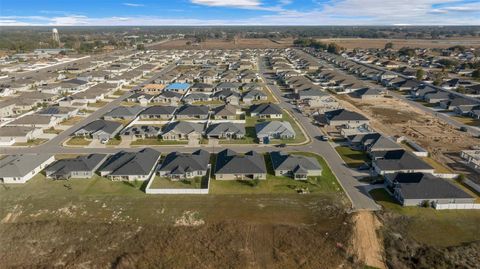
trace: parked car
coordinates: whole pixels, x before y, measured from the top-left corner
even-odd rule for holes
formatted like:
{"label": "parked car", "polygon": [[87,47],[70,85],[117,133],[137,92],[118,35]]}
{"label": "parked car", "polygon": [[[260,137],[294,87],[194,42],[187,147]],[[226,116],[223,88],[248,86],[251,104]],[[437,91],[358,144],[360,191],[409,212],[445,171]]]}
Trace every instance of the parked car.
{"label": "parked car", "polygon": [[329,140],[327,136],[323,135],[319,136],[317,136],[317,139],[321,141],[328,141]]}

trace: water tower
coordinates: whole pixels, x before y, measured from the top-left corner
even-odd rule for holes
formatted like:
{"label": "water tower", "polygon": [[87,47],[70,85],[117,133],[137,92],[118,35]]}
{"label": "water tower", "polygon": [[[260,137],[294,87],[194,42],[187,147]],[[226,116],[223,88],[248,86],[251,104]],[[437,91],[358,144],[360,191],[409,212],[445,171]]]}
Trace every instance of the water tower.
{"label": "water tower", "polygon": [[52,31],[52,38],[55,43],[59,45],[60,45],[60,39],[58,31],[56,28],[53,28]]}

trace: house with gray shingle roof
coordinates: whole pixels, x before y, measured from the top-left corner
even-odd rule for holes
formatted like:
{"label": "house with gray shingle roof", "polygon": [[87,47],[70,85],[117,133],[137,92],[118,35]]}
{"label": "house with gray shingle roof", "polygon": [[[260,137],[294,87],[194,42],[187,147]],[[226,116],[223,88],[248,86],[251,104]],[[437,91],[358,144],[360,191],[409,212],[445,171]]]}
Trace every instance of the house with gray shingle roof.
{"label": "house with gray shingle roof", "polygon": [[419,206],[426,202],[433,206],[451,204],[470,204],[475,202],[475,198],[458,187],[444,179],[440,178],[428,173],[393,173],[395,174],[390,174],[385,177],[385,184],[389,187],[393,189],[393,196],[404,206]]}
{"label": "house with gray shingle roof", "polygon": [[350,111],[343,109],[336,109],[338,110],[334,110],[325,112],[325,118],[327,122],[330,126],[344,126],[357,127],[363,125],[368,125],[369,121],[366,117],[356,112]]}
{"label": "house with gray shingle roof", "polygon": [[191,179],[197,177],[202,177],[207,175],[209,162],[210,162],[210,153],[204,150],[200,149],[192,153],[185,153],[173,152],[167,155],[165,159],[162,163],[157,172],[161,177],[168,177],[172,180]]}
{"label": "house with gray shingle roof", "polygon": [[184,105],[178,109],[175,115],[176,119],[207,119],[209,114],[209,107],[204,105]]}
{"label": "house with gray shingle roof", "polygon": [[122,151],[110,156],[98,170],[100,174],[112,180],[131,181],[137,180],[142,181],[148,180],[155,171],[158,162],[160,158],[160,152],[150,148],[146,148],[136,152],[128,152]]}
{"label": "house with gray shingle roof", "polygon": [[161,133],[162,132],[161,127],[157,126],[143,125],[133,125],[121,131],[120,136],[123,142],[124,141],[134,141],[138,139],[155,138],[159,138]]}
{"label": "house with gray shingle roof", "polygon": [[176,108],[175,106],[152,106],[147,108],[139,114],[139,118],[142,119],[150,119],[154,120],[156,119],[160,119],[164,120],[171,119]]}
{"label": "house with gray shingle roof", "polygon": [[4,183],[9,184],[25,183],[36,175],[40,172],[47,166],[55,160],[54,156],[46,154],[25,154],[23,155],[8,155],[0,160],[0,181]]}
{"label": "house with gray shingle roof", "polygon": [[208,138],[229,139],[240,139],[244,137],[246,132],[244,124],[240,123],[224,122],[220,122],[222,123],[217,123],[209,125],[206,131],[206,135]]}
{"label": "house with gray shingle roof", "polygon": [[255,129],[256,135],[260,143],[268,143],[272,139],[295,139],[296,134],[293,128],[289,122],[285,121],[266,121],[264,122],[260,122],[255,125]]}
{"label": "house with gray shingle roof", "polygon": [[270,153],[270,156],[273,168],[275,172],[275,176],[287,176],[292,177],[296,180],[307,180],[311,176],[321,176],[322,172],[322,168],[317,159],[313,157],[308,157],[300,155],[294,155],[276,151]]}
{"label": "house with gray shingle roof", "polygon": [[162,139],[167,140],[185,140],[199,138],[201,137],[204,127],[203,123],[190,122],[182,121],[177,121],[168,124],[163,131],[162,135]]}
{"label": "house with gray shingle roof", "polygon": [[95,139],[102,141],[107,141],[112,138],[114,138],[117,133],[123,128],[122,124],[117,122],[112,121],[100,120],[96,120],[89,123],[77,130],[74,134],[76,136],[90,136]]}
{"label": "house with gray shingle roof", "polygon": [[92,178],[95,174],[95,172],[106,159],[109,156],[105,154],[91,154],[87,156],[80,156],[73,158],[62,159],[57,161],[46,168],[45,171],[46,177],[58,180],[63,179],[65,180],[71,178]]}
{"label": "house with gray shingle roof", "polygon": [[415,172],[430,173],[434,173],[434,168],[413,154],[407,151],[402,149],[398,150],[394,150],[382,151],[371,152],[370,154],[372,158],[372,166],[374,170],[377,174],[382,175],[398,172],[410,173]]}
{"label": "house with gray shingle roof", "polygon": [[110,111],[103,115],[104,120],[122,120],[126,119],[131,120],[135,119],[144,109],[144,107],[140,106],[119,106]]}
{"label": "house with gray shingle roof", "polygon": [[254,151],[250,151],[242,155],[237,153],[230,149],[225,149],[217,154],[215,169],[215,176],[216,180],[243,180],[262,179],[266,179],[267,171],[263,155],[260,154]]}
{"label": "house with gray shingle roof", "polygon": [[253,106],[250,111],[250,115],[253,117],[264,118],[281,118],[283,117],[283,113],[281,108],[277,105],[275,104],[269,103],[267,104],[261,104]]}
{"label": "house with gray shingle roof", "polygon": [[266,101],[268,98],[267,94],[260,90],[257,89],[253,89],[243,95],[242,100],[244,103],[249,104],[250,104],[254,101]]}

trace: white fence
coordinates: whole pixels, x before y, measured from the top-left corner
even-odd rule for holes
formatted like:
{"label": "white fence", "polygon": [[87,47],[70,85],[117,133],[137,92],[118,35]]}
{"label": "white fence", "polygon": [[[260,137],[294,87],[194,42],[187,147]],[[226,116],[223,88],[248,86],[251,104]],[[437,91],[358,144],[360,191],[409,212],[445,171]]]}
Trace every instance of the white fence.
{"label": "white fence", "polygon": [[146,191],[147,194],[207,194],[209,193],[209,189],[208,188],[204,189],[152,189],[147,186]]}
{"label": "white fence", "polygon": [[480,210],[480,204],[469,203],[467,204],[437,204],[434,206],[436,210],[459,209],[473,209]]}
{"label": "white fence", "polygon": [[433,173],[434,176],[445,179],[456,179],[459,175],[460,174],[450,173]]}

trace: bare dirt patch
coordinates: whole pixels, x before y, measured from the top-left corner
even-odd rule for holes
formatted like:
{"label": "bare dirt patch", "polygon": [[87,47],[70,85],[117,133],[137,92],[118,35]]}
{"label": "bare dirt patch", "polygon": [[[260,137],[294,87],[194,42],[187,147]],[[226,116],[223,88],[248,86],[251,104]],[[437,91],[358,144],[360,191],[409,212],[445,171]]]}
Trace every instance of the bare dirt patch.
{"label": "bare dirt patch", "polygon": [[359,260],[369,266],[372,266],[378,268],[386,268],[383,258],[383,242],[377,235],[377,229],[380,229],[381,224],[373,213],[365,211],[356,213],[353,219],[355,225],[352,240],[352,248]]}
{"label": "bare dirt patch", "polygon": [[275,42],[269,39],[262,38],[254,39],[246,39],[238,38],[240,39],[230,40],[232,41],[220,39],[209,39],[203,42],[196,44],[192,40],[186,39],[173,40],[160,44],[153,46],[152,49],[156,49],[160,50],[165,49],[236,49],[269,48],[285,48],[290,46],[293,44],[293,40],[287,39]]}

